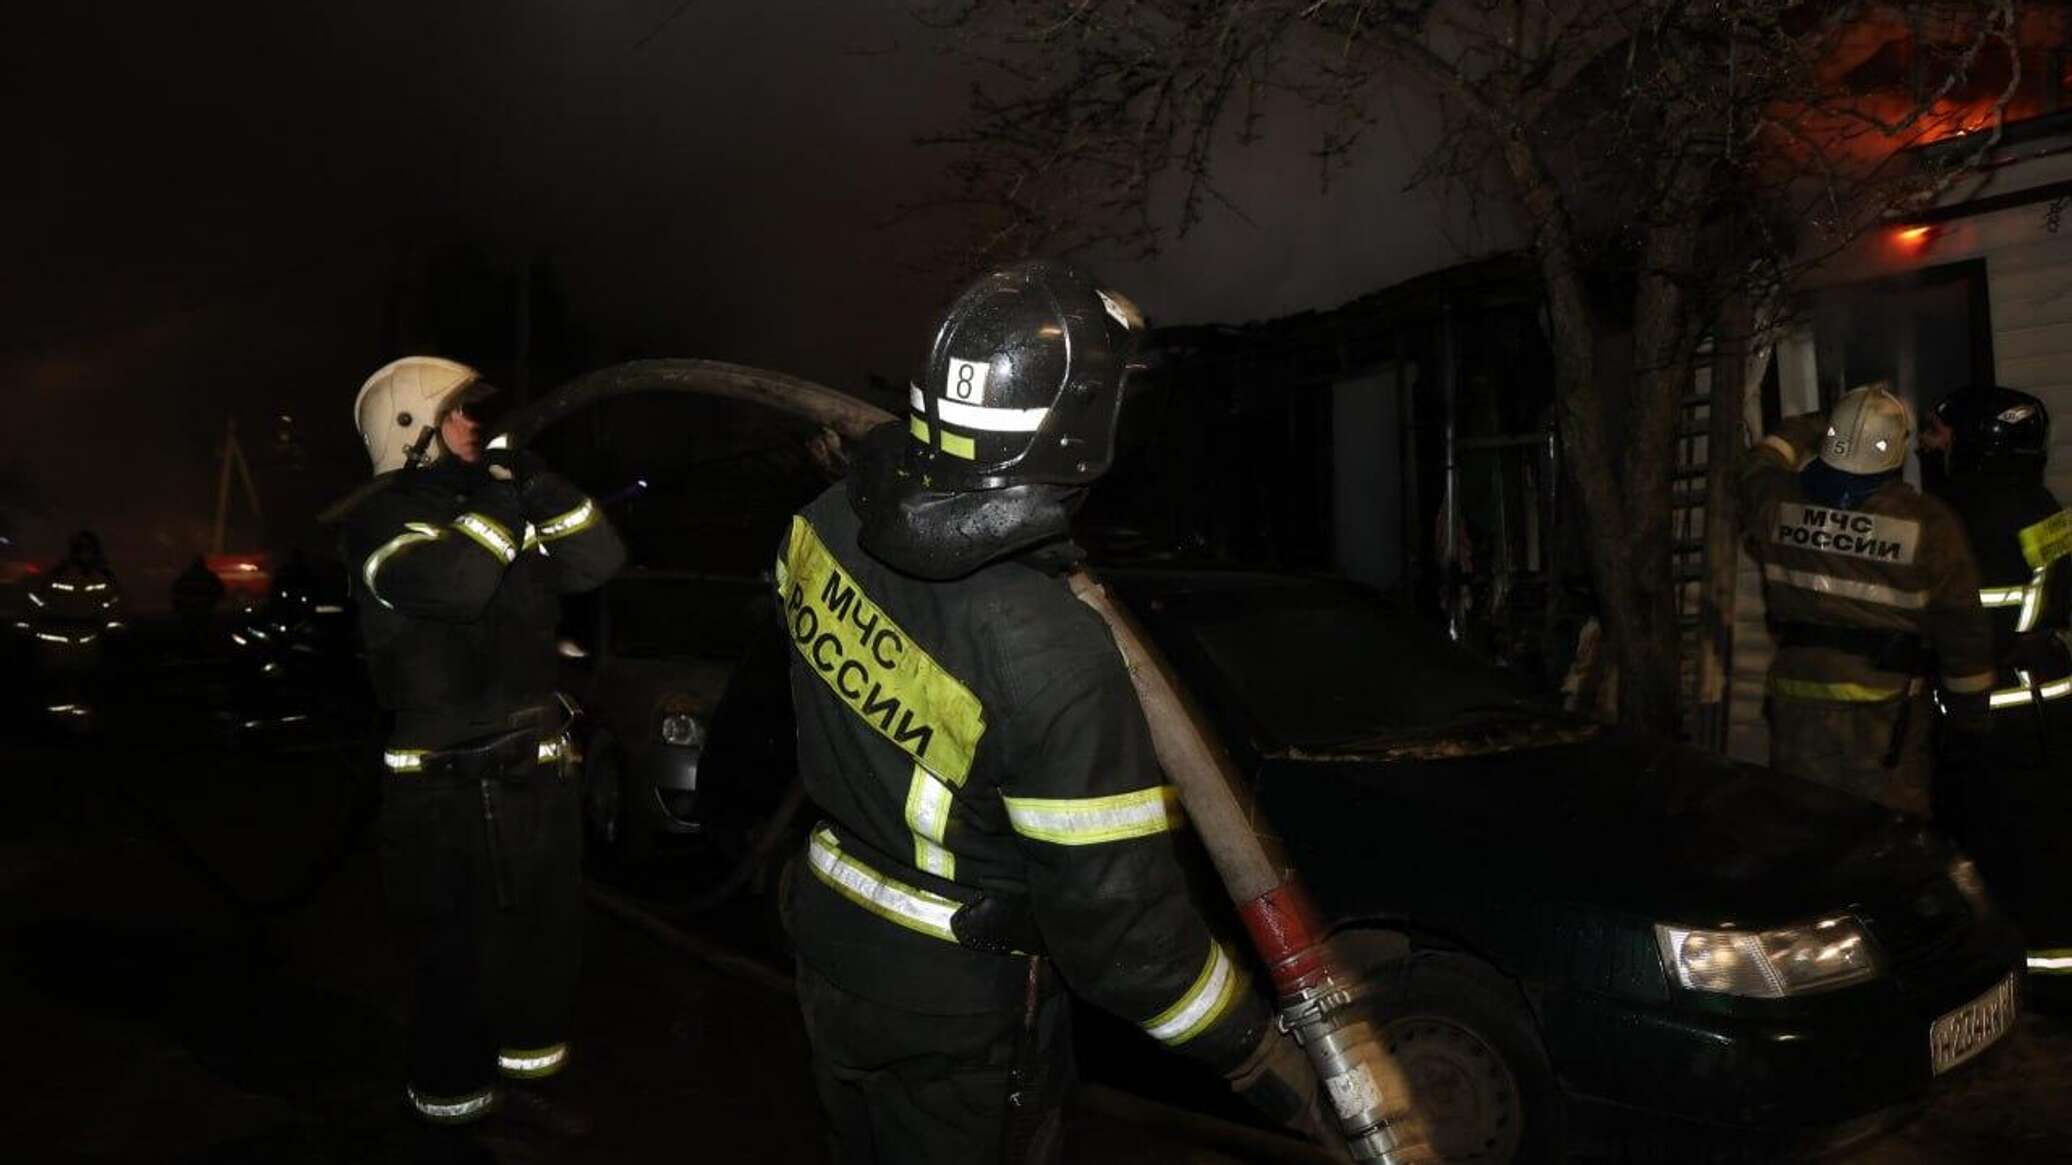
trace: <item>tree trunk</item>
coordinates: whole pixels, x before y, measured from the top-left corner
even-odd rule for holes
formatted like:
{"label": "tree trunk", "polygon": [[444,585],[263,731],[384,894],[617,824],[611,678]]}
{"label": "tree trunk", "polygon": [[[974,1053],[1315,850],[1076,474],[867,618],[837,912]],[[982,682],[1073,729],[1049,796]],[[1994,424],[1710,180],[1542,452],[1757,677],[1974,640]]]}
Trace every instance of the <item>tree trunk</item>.
{"label": "tree trunk", "polygon": [[[1583,509],[1586,545],[1603,628],[1619,668],[1620,722],[1647,731],[1676,731],[1676,661],[1673,595],[1667,591],[1667,467],[1660,461],[1641,475],[1663,483],[1660,492],[1635,507],[1633,493],[1623,485],[1619,467],[1635,455],[1632,449],[1611,450],[1606,436],[1609,407],[1596,376],[1595,346],[1597,330],[1569,220],[1553,180],[1521,131],[1507,140],[1505,160],[1534,228],[1536,253],[1547,295],[1556,368],[1557,411],[1564,454]],[[1660,587],[1643,591],[1636,565],[1645,561],[1646,531],[1635,528],[1635,520],[1647,523],[1650,508],[1660,511],[1655,543],[1662,555]],[[1661,613],[1664,599],[1668,600],[1666,621]]]}

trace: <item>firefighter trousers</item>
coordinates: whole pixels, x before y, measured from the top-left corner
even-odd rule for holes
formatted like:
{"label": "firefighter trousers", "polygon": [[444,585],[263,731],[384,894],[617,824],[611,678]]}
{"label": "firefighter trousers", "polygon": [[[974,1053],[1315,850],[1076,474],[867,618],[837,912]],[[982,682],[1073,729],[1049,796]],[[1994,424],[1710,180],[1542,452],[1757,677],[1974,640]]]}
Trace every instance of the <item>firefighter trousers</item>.
{"label": "firefighter trousers", "polygon": [[379,852],[385,899],[405,947],[412,978],[409,1060],[410,1098],[422,1116],[439,1121],[463,1121],[485,1114],[494,1103],[496,1076],[530,1079],[553,1075],[567,1061],[567,1030],[579,965],[581,912],[580,807],[575,779],[558,761],[499,778],[390,772],[385,779],[379,823]]}
{"label": "firefighter trousers", "polygon": [[[1768,700],[1774,770],[1924,817],[1930,814],[1930,785],[1934,762],[1932,735],[1937,712],[1926,693],[1867,702],[1808,700],[1772,694]],[[1893,765],[1884,764],[1897,735],[1902,737]]]}
{"label": "firefighter trousers", "polygon": [[797,971],[800,1004],[813,1052],[816,1089],[831,1129],[837,1165],[1053,1165],[1062,1159],[1062,1107],[1075,1081],[1068,995],[1053,987],[1039,999],[1034,1025],[1025,1036],[1022,1007],[1011,1006],[994,1013],[959,1016],[928,1015],[884,1005],[844,990],[800,961]]}

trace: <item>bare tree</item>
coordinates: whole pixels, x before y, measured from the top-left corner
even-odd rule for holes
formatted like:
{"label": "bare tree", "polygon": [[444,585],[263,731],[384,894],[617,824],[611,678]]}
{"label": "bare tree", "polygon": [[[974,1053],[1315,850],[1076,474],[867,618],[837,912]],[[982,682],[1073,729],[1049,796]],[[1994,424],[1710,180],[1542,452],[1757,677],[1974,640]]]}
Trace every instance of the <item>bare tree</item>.
{"label": "bare tree", "polygon": [[[1731,300],[1769,296],[1894,211],[1931,198],[1991,146],[2020,83],[2020,41],[2037,30],[2013,0],[1869,3],[1726,0],[964,0],[924,10],[924,18],[954,27],[1000,80],[974,89],[967,122],[949,137],[960,195],[995,212],[987,256],[1098,246],[1151,251],[1200,222],[1205,206],[1224,198],[1217,181],[1227,148],[1257,135],[1268,102],[1292,101],[1324,114],[1315,156],[1326,174],[1364,147],[1386,86],[1410,81],[1438,100],[1442,142],[1409,178],[1454,183],[1469,196],[1513,210],[1529,233],[1551,322],[1560,435],[1585,517],[1591,570],[1621,673],[1621,720],[1670,733],[1678,724],[1676,604],[1671,578],[1671,486],[1678,408],[1699,346]],[[1629,326],[1636,367],[1630,385],[1608,385],[1596,361],[1599,339]],[[1928,156],[1913,147],[1968,132],[1973,147]]]}

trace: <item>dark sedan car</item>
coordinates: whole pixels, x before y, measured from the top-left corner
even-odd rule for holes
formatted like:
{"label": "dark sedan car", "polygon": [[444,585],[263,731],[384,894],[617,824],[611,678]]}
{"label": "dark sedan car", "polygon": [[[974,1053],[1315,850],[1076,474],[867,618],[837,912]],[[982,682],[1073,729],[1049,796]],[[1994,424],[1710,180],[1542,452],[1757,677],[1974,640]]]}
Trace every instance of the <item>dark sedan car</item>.
{"label": "dark sedan car", "polygon": [[595,594],[571,603],[564,623],[562,688],[583,710],[577,736],[583,761],[584,811],[593,844],[610,859],[639,863],[671,839],[710,837],[714,832],[700,769],[711,747],[708,729],[756,627],[775,627],[769,611],[768,584],[755,579],[684,572],[635,570],[624,573]]}
{"label": "dark sedan car", "polygon": [[1142,621],[1205,706],[1347,949],[1363,964],[1420,1099],[1440,1114],[1448,1160],[1544,1160],[1608,1136],[1649,1160],[1772,1159],[1874,1131],[2010,1029],[2019,1000],[2021,942],[1983,893],[1972,866],[1919,823],[1826,789],[1674,745],[1645,743],[1535,706],[1510,681],[1363,588],[1342,582],[1254,574],[1108,570],[1101,575]]}

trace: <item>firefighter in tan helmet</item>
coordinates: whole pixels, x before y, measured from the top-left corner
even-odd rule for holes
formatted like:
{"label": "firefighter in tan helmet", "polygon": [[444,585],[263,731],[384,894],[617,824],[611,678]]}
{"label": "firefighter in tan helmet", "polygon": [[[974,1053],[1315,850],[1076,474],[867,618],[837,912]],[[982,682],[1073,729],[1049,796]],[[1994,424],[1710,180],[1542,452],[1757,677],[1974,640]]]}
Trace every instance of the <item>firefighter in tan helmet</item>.
{"label": "firefighter in tan helmet", "polygon": [[1791,417],[1753,448],[1739,480],[1742,517],[1753,554],[1761,564],[1768,618],[1778,646],[1767,684],[1774,768],[1909,812],[1926,816],[1935,747],[1937,694],[1945,715],[1940,726],[1954,755],[1979,754],[1959,743],[1987,732],[1987,698],[1995,678],[1992,629],[1978,596],[1979,572],[1955,512],[1900,479],[1915,427],[1909,407],[1880,382],[1846,392],[1829,414]]}

